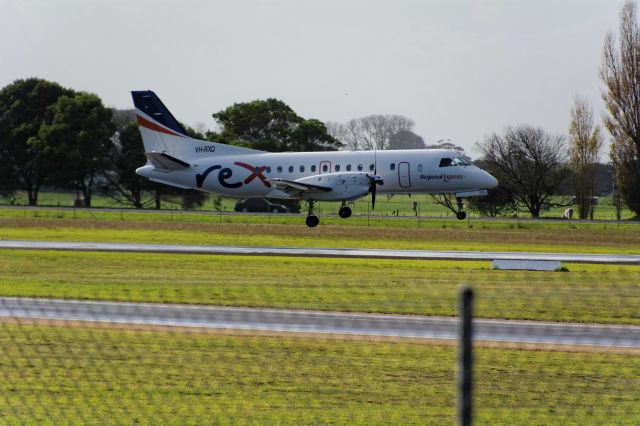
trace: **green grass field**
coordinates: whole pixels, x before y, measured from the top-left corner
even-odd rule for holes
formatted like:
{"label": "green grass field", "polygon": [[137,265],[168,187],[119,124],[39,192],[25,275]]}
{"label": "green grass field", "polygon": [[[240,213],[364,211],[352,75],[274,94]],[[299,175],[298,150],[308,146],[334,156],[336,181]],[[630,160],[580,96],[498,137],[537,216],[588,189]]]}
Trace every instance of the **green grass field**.
{"label": "green grass field", "polygon": [[490,270],[490,262],[339,259],[245,256],[176,255],[143,253],[113,253],[5,250],[0,253],[0,295],[80,299],[207,304],[216,305],[455,316],[457,289],[460,284],[472,285],[477,294],[476,313],[477,317],[624,324],[640,324],[640,266],[590,265],[568,264],[568,272],[504,271]]}
{"label": "green grass field", "polygon": [[[439,346],[430,341],[388,341],[300,336],[258,336],[195,332],[180,329],[110,330],[70,324],[51,327],[0,322],[0,424],[108,423],[113,424],[452,424],[455,420],[455,350],[450,346]],[[475,288],[477,317],[640,325],[640,266],[566,265],[569,272],[491,271],[487,262],[338,259],[0,250],[0,295],[161,302],[455,316],[457,287],[469,283]],[[317,229],[306,229],[300,216],[236,216],[178,213],[0,210],[0,239],[71,241],[97,241],[313,247],[357,247],[448,250],[511,250],[595,253],[640,253],[640,224],[477,221],[377,219],[355,218],[350,222],[326,217]],[[550,351],[546,348],[515,349],[502,347],[475,349],[476,424],[640,424],[640,357],[636,351],[578,348]]]}
{"label": "green grass field", "polygon": [[[237,336],[159,331],[137,331],[0,324],[0,421],[4,424],[55,424],[84,423],[123,424],[453,424],[455,419],[454,348],[447,346],[316,338]],[[481,348],[476,351],[476,423],[481,424],[638,424],[640,420],[640,379],[636,373],[640,368],[640,357],[609,353],[575,353]]]}
{"label": "green grass field", "polygon": [[[297,216],[234,216],[176,213],[134,213],[77,211],[74,216],[74,211],[37,211],[0,209],[0,239],[125,242],[238,245],[288,247],[335,247],[458,250],[525,251],[640,254],[640,224],[633,223],[618,225],[606,223],[572,223],[536,221],[519,223],[515,221],[483,221],[375,219],[376,225],[368,227],[365,219],[330,219],[317,228],[307,228]],[[333,220],[340,225],[332,225]]]}

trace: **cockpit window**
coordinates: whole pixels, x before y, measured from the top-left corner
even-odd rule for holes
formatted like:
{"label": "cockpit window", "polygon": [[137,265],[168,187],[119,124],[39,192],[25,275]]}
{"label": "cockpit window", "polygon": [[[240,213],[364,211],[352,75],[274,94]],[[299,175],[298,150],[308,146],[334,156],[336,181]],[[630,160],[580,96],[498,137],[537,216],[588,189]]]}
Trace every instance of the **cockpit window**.
{"label": "cockpit window", "polygon": [[463,157],[456,157],[452,159],[454,165],[468,166],[472,164],[465,158]]}
{"label": "cockpit window", "polygon": [[468,166],[472,164],[465,158],[463,157],[455,157],[453,158],[443,158],[440,160],[439,167],[461,166]]}

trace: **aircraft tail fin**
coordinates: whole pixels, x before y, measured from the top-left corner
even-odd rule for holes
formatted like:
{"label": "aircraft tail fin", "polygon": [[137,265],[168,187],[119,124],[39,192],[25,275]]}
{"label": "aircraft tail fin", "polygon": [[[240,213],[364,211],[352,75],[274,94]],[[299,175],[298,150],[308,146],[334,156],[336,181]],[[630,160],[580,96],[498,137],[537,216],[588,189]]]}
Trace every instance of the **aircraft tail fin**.
{"label": "aircraft tail fin", "polygon": [[135,107],[139,112],[143,112],[147,117],[146,118],[140,114],[137,115],[138,122],[142,126],[166,134],[177,136],[188,137],[186,129],[175,118],[153,91],[131,91]]}
{"label": "aircraft tail fin", "polygon": [[[138,122],[146,154],[164,153],[174,159],[188,159],[206,155],[237,155],[263,152],[255,150],[191,138],[182,124],[176,119],[153,91],[148,90],[144,91],[131,91]],[[155,156],[155,160],[162,161],[159,156]],[[174,161],[172,167],[176,166]]]}

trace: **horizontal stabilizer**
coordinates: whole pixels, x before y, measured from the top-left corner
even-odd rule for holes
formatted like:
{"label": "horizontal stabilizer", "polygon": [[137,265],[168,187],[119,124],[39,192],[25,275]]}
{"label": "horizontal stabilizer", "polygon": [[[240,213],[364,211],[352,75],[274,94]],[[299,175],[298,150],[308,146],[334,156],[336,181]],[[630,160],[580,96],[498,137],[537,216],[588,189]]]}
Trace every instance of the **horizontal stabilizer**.
{"label": "horizontal stabilizer", "polygon": [[151,152],[146,154],[147,158],[153,165],[156,169],[163,170],[177,170],[184,169],[190,167],[190,164],[172,156],[163,152]]}

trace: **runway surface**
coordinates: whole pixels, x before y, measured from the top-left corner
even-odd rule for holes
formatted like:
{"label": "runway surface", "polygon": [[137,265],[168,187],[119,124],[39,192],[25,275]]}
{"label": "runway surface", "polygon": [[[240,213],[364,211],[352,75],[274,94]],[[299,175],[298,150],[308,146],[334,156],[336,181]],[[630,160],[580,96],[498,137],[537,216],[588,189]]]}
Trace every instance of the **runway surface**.
{"label": "runway surface", "polygon": [[170,253],[193,254],[257,255],[274,256],[338,257],[343,258],[369,258],[410,259],[485,260],[489,261],[497,259],[518,260],[548,260],[577,263],[624,264],[640,264],[640,255],[581,254],[563,253],[509,252],[463,251],[403,250],[377,249],[348,249],[312,248],[251,247],[204,245],[150,244],[123,243],[81,242],[58,242],[1,240],[0,249],[35,249],[58,250],[93,251]]}
{"label": "runway surface", "polygon": [[[0,317],[10,317],[52,320],[96,321],[101,322],[174,326],[289,332],[324,333],[397,337],[451,339],[457,338],[458,321],[453,318],[389,315],[378,315],[307,311],[239,308],[227,308],[184,305],[82,301],[2,297],[0,301]],[[640,348],[640,327],[573,324],[494,320],[474,320],[474,339],[488,341],[555,344],[560,345],[584,345]]]}

